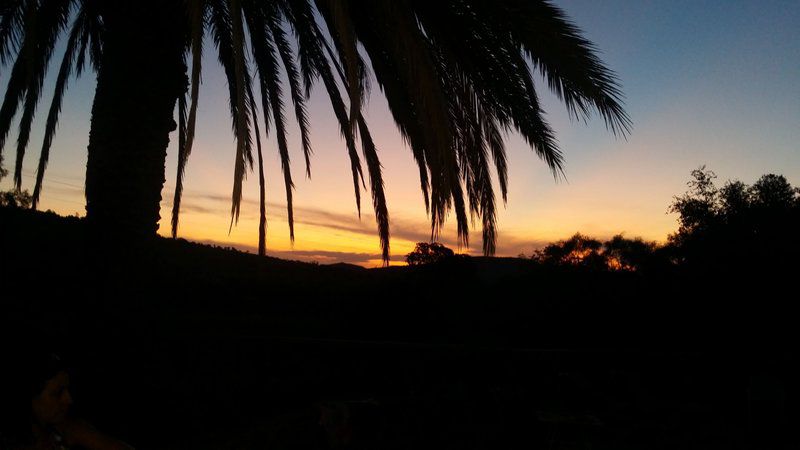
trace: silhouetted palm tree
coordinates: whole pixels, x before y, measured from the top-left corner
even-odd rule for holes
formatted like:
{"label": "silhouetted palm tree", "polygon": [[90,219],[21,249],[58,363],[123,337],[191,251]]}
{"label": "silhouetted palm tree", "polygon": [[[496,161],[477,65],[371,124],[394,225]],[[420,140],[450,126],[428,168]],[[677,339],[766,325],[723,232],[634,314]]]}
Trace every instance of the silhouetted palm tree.
{"label": "silhouetted palm tree", "polygon": [[[87,219],[101,229],[151,234],[156,232],[169,133],[176,128],[173,113],[178,102],[179,157],[172,221],[172,235],[177,233],[183,173],[193,144],[204,35],[211,35],[228,80],[232,125],[237,142],[231,212],[233,225],[240,213],[243,178],[253,168],[256,151],[261,191],[260,253],[264,254],[265,203],[261,138],[256,125],[258,110],[263,114],[266,132],[275,132],[283,170],[291,235],[293,239],[292,184],[285,127],[284,100],[290,99],[300,130],[306,173],[309,177],[311,148],[305,102],[314,83],[321,79],[328,94],[350,158],[357,207],[360,215],[360,189],[365,186],[361,157],[365,160],[384,259],[389,260],[389,222],[377,149],[360,109],[369,90],[369,66],[386,98],[392,115],[419,167],[421,190],[431,221],[432,239],[437,237],[447,213],[454,208],[461,242],[468,243],[468,212],[482,221],[484,254],[495,253],[495,198],[490,170],[494,164],[504,202],[507,194],[507,167],[503,134],[515,128],[558,177],[563,159],[540,108],[531,69],[540,71],[547,83],[575,117],[584,119],[595,109],[613,133],[628,133],[630,122],[622,108],[616,79],[597,57],[592,46],[556,7],[545,1],[415,0],[148,0],[126,1],[80,0],[4,0],[0,6],[0,64],[13,63],[0,116],[0,148],[4,143],[16,111],[22,106],[14,178],[15,186],[20,187],[22,162],[47,68],[60,34],[67,33],[67,43],[47,121],[34,194],[37,203],[61,103],[70,75],[81,73],[87,59],[98,77],[92,114],[86,179]],[[282,85],[281,67],[288,76],[288,86]],[[260,95],[260,106],[252,87],[254,81]]]}

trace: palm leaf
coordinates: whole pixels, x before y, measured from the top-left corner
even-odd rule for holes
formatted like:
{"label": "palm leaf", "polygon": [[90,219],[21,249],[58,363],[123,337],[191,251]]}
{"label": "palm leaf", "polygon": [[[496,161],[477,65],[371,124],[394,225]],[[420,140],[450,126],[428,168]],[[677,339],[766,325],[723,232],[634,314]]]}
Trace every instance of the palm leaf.
{"label": "palm leaf", "polygon": [[[376,222],[378,226],[379,236],[382,253],[382,258],[384,265],[388,265],[390,254],[390,237],[388,209],[385,196],[382,174],[382,167],[377,153],[377,149],[361,112],[359,110],[358,115],[358,124],[362,146],[362,151],[366,160],[370,179],[370,183]],[[332,62],[336,68],[341,81],[349,88],[345,74],[342,68],[334,58]],[[329,52],[330,48],[326,47]]]}
{"label": "palm leaf", "polygon": [[242,13],[239,0],[229,0],[230,13],[232,20],[232,52],[236,82],[235,87],[235,95],[236,109],[239,115],[236,125],[235,133],[237,145],[234,180],[232,214],[238,222],[242,192],[242,183],[245,176],[246,142],[250,142],[249,120],[247,120],[246,91],[245,79],[247,71],[244,52],[245,48],[243,32]]}
{"label": "palm leaf", "polygon": [[317,8],[322,14],[328,26],[329,31],[335,42],[338,54],[346,73],[347,86],[350,102],[350,128],[354,131],[357,125],[357,117],[361,108],[362,88],[360,67],[361,63],[357,48],[357,40],[351,17],[349,1],[331,0],[316,0]]}
{"label": "palm leaf", "polygon": [[361,163],[355,145],[355,137],[350,126],[346,108],[331,69],[329,61],[323,52],[323,46],[330,54],[332,51],[315,22],[297,25],[309,28],[303,31],[303,35],[312,36],[311,42],[306,42],[315,67],[321,78],[328,94],[333,109],[340,126],[340,132],[345,139],[351,164],[351,169],[357,209],[359,217],[361,216],[361,201],[359,179],[364,186],[364,181]]}
{"label": "palm leaf", "polygon": [[496,225],[495,200],[487,154],[493,137],[486,132],[492,132],[492,126],[486,123],[495,123],[496,119],[493,115],[484,109],[469,78],[462,74],[451,78],[452,99],[458,99],[457,105],[452,101],[453,110],[452,114],[458,122],[459,133],[456,140],[456,146],[461,156],[463,173],[471,212],[473,216],[481,217],[483,234],[483,253],[487,256],[494,255],[496,248]]}
{"label": "palm leaf", "polygon": [[[552,132],[544,120],[530,74],[519,50],[519,45],[506,30],[504,25],[486,20],[486,15],[481,15],[468,5],[457,3],[428,2],[420,5],[419,17],[436,47],[448,73],[462,71],[477,87],[478,101],[482,103],[482,108],[492,113],[502,127],[507,128],[513,126],[548,165],[557,177],[562,173],[563,160]],[[452,23],[451,29],[445,30],[435,25],[439,23]]]}
{"label": "palm leaf", "polygon": [[234,184],[232,194],[231,219],[231,228],[238,220],[241,207],[242,187],[248,165],[252,167],[253,162],[252,149],[252,142],[250,136],[250,115],[247,106],[246,90],[245,86],[251,82],[246,66],[244,51],[244,41],[241,16],[241,6],[238,0],[209,0],[210,31],[218,51],[219,60],[225,72],[228,84],[230,97],[229,105],[231,112],[232,126],[237,142],[237,147],[234,166]]}
{"label": "palm leaf", "polygon": [[600,113],[609,129],[615,134],[627,135],[630,131],[632,122],[622,107],[622,94],[615,74],[603,64],[597,56],[595,46],[583,37],[577,27],[567,19],[563,11],[545,1],[510,0],[503,8],[491,9],[477,1],[479,11],[493,17],[510,28],[516,40],[521,43],[526,54],[545,77],[551,90],[562,100],[573,115],[579,118],[587,118],[592,107]]}
{"label": "palm leaf", "polygon": [[[76,56],[82,61],[81,57],[85,52],[89,34],[89,24],[88,12],[84,6],[79,11],[72,27],[56,80],[55,88],[46,123],[42,147],[39,159],[34,190],[32,197],[32,208],[36,209],[40,198],[44,175],[49,159],[50,150],[57,126],[63,98],[67,88],[69,78],[73,70]],[[79,63],[78,68],[83,65]]]}
{"label": "palm leaf", "polygon": [[266,202],[265,185],[264,166],[261,139],[259,130],[256,103],[253,92],[251,87],[248,87],[248,94],[250,101],[251,115],[252,113],[256,142],[259,180],[259,213],[258,242],[258,252],[259,256],[266,256],[266,229],[267,225],[266,214]]}
{"label": "palm leaf", "polygon": [[389,217],[387,204],[384,189],[384,184],[382,176],[382,167],[377,153],[377,149],[363,117],[359,111],[358,123],[363,151],[369,174],[371,191],[376,221],[378,228],[383,264],[388,266],[390,254],[390,240]]}
{"label": "palm leaf", "polygon": [[27,8],[22,41],[10,75],[3,103],[0,107],[0,157],[13,119],[21,102],[25,98],[23,116],[20,121],[14,179],[14,183],[17,188],[21,187],[21,174],[22,162],[29,137],[30,129],[40,95],[49,62],[58,36],[67,23],[73,1],[69,0],[52,0],[41,2],[37,8],[33,6]]}
{"label": "palm leaf", "polygon": [[177,232],[179,221],[179,217],[183,187],[183,176],[187,160],[186,156],[187,140],[187,95],[184,91],[178,98],[178,156],[176,184],[173,201],[171,220],[171,234],[173,238],[177,238]]}
{"label": "palm leaf", "polygon": [[25,18],[29,11],[35,7],[35,2],[28,0],[16,0],[14,1],[4,1],[0,6],[0,66],[4,66],[17,52],[24,35],[24,30]]}
{"label": "palm leaf", "polygon": [[292,180],[290,160],[286,135],[285,117],[283,112],[282,89],[279,74],[279,68],[277,59],[273,50],[275,46],[271,34],[267,32],[268,45],[269,51],[267,53],[265,72],[268,89],[269,101],[273,118],[283,174],[286,194],[287,206],[287,213],[290,232],[290,239],[294,242],[293,197],[293,193],[294,185]]}
{"label": "palm leaf", "polygon": [[305,97],[308,98],[314,81],[318,78],[319,74],[316,68],[315,58],[312,55],[321,51],[312,26],[309,26],[316,20],[312,9],[309,4],[308,0],[276,0],[275,4],[279,6],[281,11],[291,27],[297,42],[297,54],[300,65],[299,65],[305,91]]}
{"label": "palm leaf", "polygon": [[302,147],[306,166],[306,176],[310,178],[311,174],[310,163],[310,156],[312,152],[310,141],[308,117],[305,108],[305,101],[301,89],[298,70],[289,44],[286,38],[276,13],[268,23],[275,45],[280,55],[283,66],[287,74],[292,99],[295,109],[295,115],[300,130]]}
{"label": "palm leaf", "polygon": [[[280,78],[280,69],[275,49],[276,45],[274,38],[267,25],[271,21],[275,20],[276,10],[265,5],[258,5],[252,2],[247,2],[246,7],[248,23],[251,33],[251,41],[253,56],[258,73],[260,82],[263,107],[266,116],[272,112],[284,180],[287,204],[287,215],[291,241],[294,241],[293,191],[294,185],[292,180],[290,160],[286,135],[285,117],[283,111],[282,90]],[[267,131],[270,124],[265,121]]]}
{"label": "palm leaf", "polygon": [[205,8],[202,0],[194,0],[188,3],[190,24],[190,46],[192,57],[191,88],[190,98],[191,102],[185,127],[185,138],[179,146],[177,171],[172,213],[171,228],[173,238],[177,237],[180,209],[183,187],[183,181],[185,173],[185,168],[193,146],[196,124],[197,107],[199,96],[199,86],[201,82],[202,47],[205,13]]}
{"label": "palm leaf", "polygon": [[99,72],[100,62],[102,55],[102,36],[104,28],[100,12],[102,4],[102,0],[82,0],[81,9],[81,13],[85,22],[83,25],[84,31],[81,37],[80,48],[77,53],[77,60],[75,63],[75,71],[76,77],[80,77],[84,69],[87,54],[88,54],[91,67],[95,72]]}
{"label": "palm leaf", "polygon": [[414,151],[419,164],[423,159],[418,155],[423,154],[427,171],[430,175],[431,239],[437,239],[450,207],[455,209],[460,244],[468,244],[468,226],[462,188],[460,183],[458,162],[452,150],[453,129],[447,108],[447,97],[443,89],[441,67],[436,60],[426,34],[419,26],[418,17],[407,1],[392,2],[373,2],[362,5],[354,14],[354,21],[360,41],[369,55],[378,82],[384,90],[395,121]]}

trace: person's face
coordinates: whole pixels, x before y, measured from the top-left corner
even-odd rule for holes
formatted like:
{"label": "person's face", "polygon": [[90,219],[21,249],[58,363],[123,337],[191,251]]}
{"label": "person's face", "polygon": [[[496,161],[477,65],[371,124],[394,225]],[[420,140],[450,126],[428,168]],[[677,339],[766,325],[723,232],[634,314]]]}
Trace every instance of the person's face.
{"label": "person's face", "polygon": [[32,399],[32,410],[35,418],[40,424],[48,425],[58,423],[64,419],[71,404],[72,400],[69,390],[69,375],[63,371],[47,381],[42,391]]}

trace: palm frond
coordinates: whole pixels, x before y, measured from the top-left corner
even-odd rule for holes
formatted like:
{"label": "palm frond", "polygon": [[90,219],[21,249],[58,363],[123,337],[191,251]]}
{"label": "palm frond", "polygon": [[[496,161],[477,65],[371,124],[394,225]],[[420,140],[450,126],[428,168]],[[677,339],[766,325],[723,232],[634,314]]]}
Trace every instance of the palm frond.
{"label": "palm frond", "polygon": [[[75,73],[77,78],[81,76],[85,67],[86,56],[90,43],[90,33],[85,32],[80,34],[80,41],[78,44],[79,47],[76,52],[76,60],[74,63],[74,67]],[[73,27],[76,25],[74,22]]]}
{"label": "palm frond", "polygon": [[245,48],[241,6],[239,0],[229,0],[229,4],[232,27],[232,43],[231,47],[235,78],[235,97],[236,109],[239,115],[237,120],[235,133],[237,145],[234,178],[234,185],[232,197],[233,203],[231,212],[232,216],[232,225],[234,220],[238,221],[242,192],[242,183],[245,177],[246,163],[250,138],[249,122],[246,93],[249,84],[246,80],[247,69],[244,52]]}
{"label": "palm frond", "polygon": [[183,176],[185,169],[186,162],[187,120],[187,95],[184,91],[178,98],[178,155],[176,185],[173,200],[171,220],[171,234],[173,239],[177,238],[177,234],[181,201],[183,188]]}
{"label": "palm frond", "polygon": [[269,44],[266,33],[266,14],[264,10],[266,5],[250,0],[245,2],[243,6],[250,33],[250,38],[252,55],[258,77],[262,107],[264,113],[265,131],[268,136],[271,126],[271,110],[269,90],[269,83],[267,77],[267,68],[270,64],[267,60],[271,51],[268,47]]}
{"label": "palm frond", "polygon": [[[90,20],[86,8],[82,7],[74,20],[56,80],[55,88],[46,123],[44,137],[39,159],[34,190],[32,197],[32,208],[36,209],[40,198],[44,174],[49,160],[50,150],[57,126],[63,98],[67,88],[69,78],[75,66],[76,54],[79,61],[86,50],[86,44],[89,39]],[[78,70],[81,64],[79,62]]]}
{"label": "palm frond", "polygon": [[15,0],[11,1],[5,1],[0,4],[0,66],[4,66],[16,53],[18,50],[24,35],[24,28],[25,18],[29,10],[35,6],[35,2],[28,0]]}
{"label": "palm frond", "polygon": [[287,204],[287,214],[291,241],[294,241],[293,191],[294,185],[292,180],[290,160],[286,135],[285,117],[283,111],[282,89],[280,77],[280,69],[276,52],[276,45],[273,34],[267,24],[276,20],[277,11],[267,5],[253,3],[246,3],[247,17],[251,33],[251,40],[253,55],[260,82],[263,107],[266,115],[272,113],[278,147],[284,179]]}
{"label": "palm frond", "polygon": [[279,19],[276,13],[268,23],[273,40],[279,54],[289,82],[292,101],[294,105],[296,118],[300,131],[301,141],[306,167],[306,176],[310,178],[311,174],[310,163],[310,156],[312,152],[309,133],[309,122],[305,107],[305,101],[301,89],[299,72],[290,46],[287,40]]}
{"label": "palm frond", "polygon": [[187,103],[186,92],[179,96],[177,101],[178,107],[178,141],[179,155],[183,153],[182,150],[186,147],[187,121]]}
{"label": "palm frond", "polygon": [[357,45],[358,43],[351,17],[349,1],[331,0],[316,0],[317,9],[321,12],[328,26],[329,31],[335,42],[339,58],[346,72],[347,87],[350,103],[350,110],[349,117],[351,130],[355,131],[357,124],[357,116],[361,108],[361,101],[363,93],[362,84],[362,73],[361,68],[363,64],[359,55]]}
{"label": "palm frond", "polygon": [[259,216],[258,239],[258,252],[259,256],[266,256],[266,229],[267,225],[266,214],[266,200],[265,185],[264,166],[261,139],[258,123],[258,119],[256,103],[253,92],[252,86],[248,86],[248,94],[251,113],[253,120],[256,142],[259,182]]}
{"label": "palm frond", "polygon": [[18,133],[16,155],[14,175],[13,180],[15,189],[20,190],[22,181],[22,169],[25,152],[29,140],[32,123],[35,113],[39,98],[39,90],[35,88],[27,89],[23,112],[19,124]]}
{"label": "palm frond", "polygon": [[581,35],[580,30],[569,20],[561,9],[545,1],[510,0],[504,8],[488,8],[480,2],[475,2],[480,12],[510,28],[515,40],[521,43],[524,51],[546,79],[550,88],[565,104],[572,115],[578,118],[588,118],[592,108],[599,112],[609,129],[615,134],[624,136],[630,133],[632,122],[622,106],[622,93],[615,74],[603,64],[597,56],[595,46]]}
{"label": "palm frond", "polygon": [[484,137],[491,152],[498,178],[498,182],[501,189],[501,195],[504,203],[507,203],[508,185],[508,174],[505,144],[497,120],[485,120],[483,123],[483,131]]}
{"label": "palm frond", "polygon": [[459,179],[459,165],[452,150],[453,129],[447,108],[447,98],[443,89],[441,68],[436,60],[426,33],[420,28],[417,15],[408,1],[392,2],[374,2],[352,9],[356,28],[360,41],[369,55],[377,81],[384,91],[394,118],[404,137],[409,143],[419,164],[423,160],[430,177],[430,209],[432,238],[436,239],[451,207],[455,209],[460,244],[468,244],[468,227],[462,189]]}
{"label": "palm frond", "polygon": [[[358,125],[360,133],[363,154],[366,161],[370,179],[370,184],[376,221],[378,228],[382,254],[382,258],[384,265],[388,265],[390,253],[390,237],[388,209],[385,196],[382,174],[382,167],[377,153],[377,149],[362,113],[358,111]],[[349,88],[345,73],[340,64],[333,58],[332,63],[336,69],[341,81]]]}
{"label": "palm frond", "polygon": [[[25,48],[24,54],[31,59],[27,61],[28,69],[28,83],[22,117],[19,124],[14,179],[14,183],[17,190],[21,190],[23,161],[29,140],[32,124],[51,57],[56,42],[61,29],[65,26],[71,12],[71,2],[60,2],[62,3],[42,4],[36,15],[35,24],[31,31],[37,34],[44,34],[43,40],[36,44],[44,46],[44,51],[40,50],[34,51],[29,47]],[[39,25],[47,28],[39,30]]]}
{"label": "palm frond", "polygon": [[237,222],[240,214],[243,182],[246,176],[246,168],[253,165],[252,144],[250,136],[250,115],[247,106],[246,90],[245,86],[250,83],[249,73],[246,69],[246,64],[244,52],[244,40],[241,17],[242,11],[238,0],[209,0],[209,29],[218,51],[218,58],[223,67],[228,82],[232,127],[237,143],[237,148],[234,166],[234,184],[232,194],[231,219],[231,227]]}
{"label": "palm frond", "polygon": [[[399,69],[394,61],[385,53],[380,53],[371,56],[372,66],[378,78],[378,82],[388,101],[389,108],[398,127],[403,141],[411,148],[414,159],[418,166],[420,179],[420,188],[422,192],[426,213],[430,214],[430,186],[423,134],[422,133],[422,125],[418,120],[412,105],[404,96],[402,83],[397,75]],[[359,32],[362,38],[370,38],[368,35],[364,37],[364,32]],[[377,71],[386,76],[378,76]]]}
{"label": "palm frond", "polygon": [[80,49],[77,53],[77,60],[75,63],[75,71],[76,77],[80,77],[84,69],[87,53],[91,67],[95,72],[99,71],[103,43],[102,36],[104,28],[100,12],[102,0],[82,0],[81,7],[81,12],[84,22],[84,34],[81,36]]}
{"label": "palm frond", "polygon": [[101,15],[99,11],[103,4],[103,0],[83,0],[84,8],[88,10],[87,17],[88,23],[87,28],[89,32],[89,48],[90,62],[91,66],[95,72],[99,72],[103,53],[103,40],[104,26]]}
{"label": "palm frond", "polygon": [[382,258],[384,265],[388,265],[390,253],[390,240],[389,217],[387,204],[384,189],[384,184],[382,176],[382,166],[378,157],[377,150],[365,120],[359,111],[358,123],[364,157],[366,162],[369,175],[371,191],[376,222],[377,223],[382,254]]}
{"label": "palm frond", "polygon": [[293,197],[293,193],[294,185],[292,180],[290,160],[286,132],[285,117],[283,111],[282,89],[279,74],[279,68],[276,56],[272,49],[274,49],[274,41],[270,32],[266,32],[270,50],[266,59],[267,67],[265,67],[269,98],[273,119],[284,178],[287,204],[287,213],[290,232],[290,239],[294,242]]}
{"label": "palm frond", "polygon": [[0,107],[0,156],[13,119],[21,102],[25,98],[23,116],[20,121],[20,131],[18,136],[17,159],[15,166],[14,183],[19,188],[21,184],[21,168],[32,122],[47,70],[58,36],[68,21],[73,1],[69,0],[52,0],[41,2],[38,7],[32,6],[26,9],[23,37],[9,79],[3,103]]}
{"label": "palm frond", "polygon": [[486,132],[491,132],[496,119],[490,112],[486,111],[475,92],[470,79],[462,74],[450,78],[452,91],[451,99],[457,100],[451,103],[452,114],[456,121],[459,132],[456,139],[456,148],[460,155],[463,176],[472,217],[481,217],[483,234],[483,251],[486,256],[494,255],[496,248],[496,224],[495,199],[487,154],[492,143],[492,136]]}
{"label": "palm frond", "polygon": [[315,58],[311,55],[319,52],[319,43],[316,38],[313,28],[309,25],[315,21],[315,16],[308,0],[277,0],[276,2],[291,28],[297,41],[297,54],[300,65],[300,72],[302,76],[306,99],[310,96],[310,92],[314,81],[318,78],[319,74],[316,68]]}
{"label": "palm frond", "polygon": [[359,181],[364,185],[362,166],[355,145],[355,137],[350,126],[346,108],[334,76],[328,59],[323,52],[327,50],[330,54],[332,52],[320,30],[314,22],[297,25],[308,28],[301,33],[305,36],[312,36],[311,41],[306,44],[314,65],[322,80],[328,94],[336,118],[340,126],[340,132],[345,139],[351,166],[356,204],[359,217],[361,216],[361,199]]}
{"label": "palm frond", "polygon": [[[507,31],[505,25],[489,20],[467,4],[456,3],[429,2],[420,5],[419,17],[447,67],[446,73],[462,71],[477,87],[476,91],[483,108],[492,113],[502,128],[514,127],[549,166],[557,178],[562,172],[563,159],[552,132],[544,120],[530,72],[521,56],[519,45]],[[447,30],[438,27],[437,23],[448,23],[453,26]],[[495,9],[503,7],[499,4]]]}
{"label": "palm frond", "polygon": [[194,140],[199,92],[199,86],[201,82],[202,50],[204,31],[205,7],[202,0],[192,0],[187,4],[188,9],[190,32],[190,41],[189,45],[192,57],[191,88],[190,98],[191,104],[185,124],[185,138],[179,146],[178,153],[178,162],[176,180],[176,186],[174,194],[171,225],[172,237],[176,239],[179,222],[179,218],[185,168],[192,150]]}

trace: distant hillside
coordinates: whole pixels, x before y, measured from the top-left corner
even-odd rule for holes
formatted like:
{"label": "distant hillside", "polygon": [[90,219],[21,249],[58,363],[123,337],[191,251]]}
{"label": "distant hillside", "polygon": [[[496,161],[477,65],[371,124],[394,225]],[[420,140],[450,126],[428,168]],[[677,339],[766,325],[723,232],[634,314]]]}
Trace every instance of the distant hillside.
{"label": "distant hillside", "polygon": [[[154,321],[154,325],[189,333],[278,335],[457,343],[474,345],[555,346],[649,345],[655,342],[684,342],[712,327],[733,339],[743,338],[738,321],[782,320],[783,316],[773,312],[782,305],[767,294],[780,288],[778,275],[772,280],[731,280],[677,271],[651,274],[595,272],[578,268],[545,267],[526,259],[465,257],[427,266],[366,269],[345,264],[320,265],[267,257],[161,237],[133,243],[90,235],[84,220],[41,212],[4,208],[0,210],[0,240],[5,290],[16,290],[16,295],[4,295],[3,306],[24,310],[36,303],[39,313],[62,320],[81,308],[90,316],[108,314],[128,324]],[[732,295],[754,290],[761,294],[757,301],[732,301]],[[65,302],[66,293],[78,296]],[[677,325],[683,332],[674,334]]]}
{"label": "distant hillside", "polygon": [[457,258],[431,266],[366,269],[342,264],[327,266],[268,258],[210,246],[162,238],[131,242],[91,234],[83,220],[24,210],[0,209],[0,354],[19,353],[58,352],[74,367],[75,410],[100,428],[141,448],[230,448],[329,449],[330,428],[322,426],[325,415],[337,410],[348,417],[344,425],[363,448],[513,448],[523,442],[525,448],[681,448],[686,441],[705,443],[703,448],[724,448],[747,439],[760,442],[766,432],[778,439],[795,420],[783,412],[783,389],[796,379],[796,352],[784,350],[795,337],[791,299],[777,294],[795,282],[781,274],[752,278],[679,272],[640,274],[545,266],[518,258]]}

